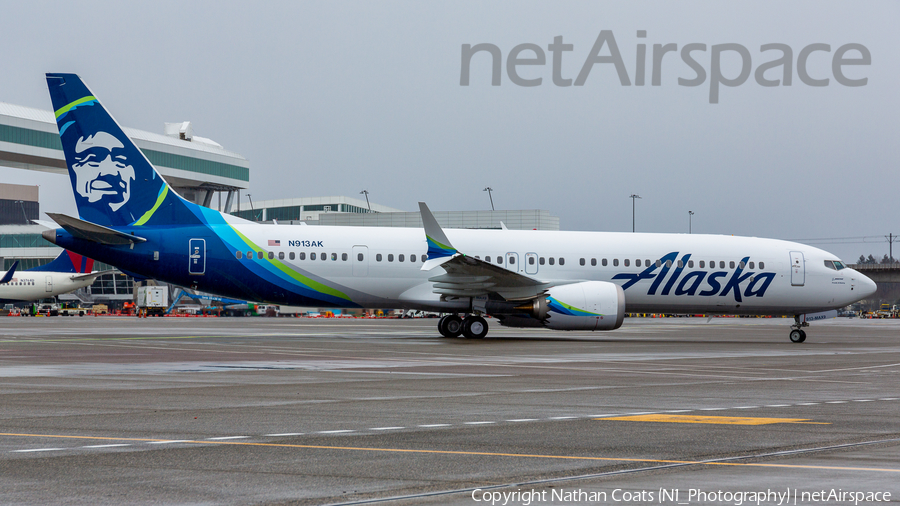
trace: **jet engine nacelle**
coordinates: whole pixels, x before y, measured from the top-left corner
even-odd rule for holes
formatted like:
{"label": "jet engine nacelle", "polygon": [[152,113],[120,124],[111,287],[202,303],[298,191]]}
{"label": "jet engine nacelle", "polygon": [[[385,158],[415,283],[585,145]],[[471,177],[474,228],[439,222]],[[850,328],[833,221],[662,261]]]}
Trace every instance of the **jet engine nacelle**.
{"label": "jet engine nacelle", "polygon": [[500,316],[502,325],[513,327],[531,327],[542,326],[557,330],[613,330],[619,328],[622,324],[625,312],[625,299],[623,289],[617,284],[599,281],[588,281],[552,287],[543,297],[515,308],[529,316],[519,315]]}

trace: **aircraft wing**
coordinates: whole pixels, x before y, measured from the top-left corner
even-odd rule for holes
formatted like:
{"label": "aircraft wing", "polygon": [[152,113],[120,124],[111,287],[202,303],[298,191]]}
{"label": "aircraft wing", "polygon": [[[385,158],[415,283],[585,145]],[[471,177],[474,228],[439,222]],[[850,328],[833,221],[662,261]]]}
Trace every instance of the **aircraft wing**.
{"label": "aircraft wing", "polygon": [[442,295],[464,297],[474,297],[495,293],[507,300],[528,299],[541,295],[550,285],[525,275],[520,274],[477,258],[461,253],[453,247],[426,204],[421,201],[419,204],[428,244],[428,258],[421,270],[430,270],[440,266],[446,273],[430,277],[429,281],[433,283],[434,292]]}

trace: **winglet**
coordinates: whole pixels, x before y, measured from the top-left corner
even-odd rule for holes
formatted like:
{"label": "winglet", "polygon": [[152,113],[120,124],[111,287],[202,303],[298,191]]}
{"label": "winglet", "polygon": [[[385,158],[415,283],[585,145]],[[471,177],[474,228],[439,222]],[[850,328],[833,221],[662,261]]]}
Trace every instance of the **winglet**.
{"label": "winglet", "polygon": [[430,270],[437,266],[442,264],[460,253],[453,247],[435,218],[428,207],[424,202],[419,202],[420,212],[422,219],[428,247],[427,255],[428,259],[422,266],[421,270]]}
{"label": "winglet", "polygon": [[19,263],[18,259],[11,267],[3,277],[0,281],[0,284],[4,284],[11,281],[14,274]]}

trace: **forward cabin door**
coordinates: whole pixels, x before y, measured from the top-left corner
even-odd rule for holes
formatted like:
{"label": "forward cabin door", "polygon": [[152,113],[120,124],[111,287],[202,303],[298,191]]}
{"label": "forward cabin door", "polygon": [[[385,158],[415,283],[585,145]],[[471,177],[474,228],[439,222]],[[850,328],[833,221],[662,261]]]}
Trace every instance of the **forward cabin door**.
{"label": "forward cabin door", "polygon": [[805,283],[805,262],[803,252],[795,251],[790,252],[791,262],[791,282],[792,286],[803,286]]}
{"label": "forward cabin door", "polygon": [[53,290],[53,278],[51,275],[47,275],[45,278],[46,287],[45,290],[47,292],[52,292]]}

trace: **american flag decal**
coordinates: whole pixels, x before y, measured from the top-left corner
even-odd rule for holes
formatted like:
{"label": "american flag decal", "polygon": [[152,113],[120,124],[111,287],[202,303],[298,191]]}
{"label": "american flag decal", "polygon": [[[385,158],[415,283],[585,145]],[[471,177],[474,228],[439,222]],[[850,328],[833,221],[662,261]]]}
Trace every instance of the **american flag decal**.
{"label": "american flag decal", "polygon": [[268,246],[280,246],[280,240],[268,240]]}

